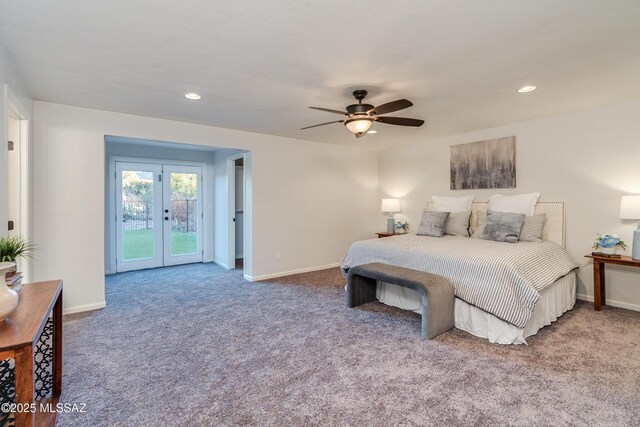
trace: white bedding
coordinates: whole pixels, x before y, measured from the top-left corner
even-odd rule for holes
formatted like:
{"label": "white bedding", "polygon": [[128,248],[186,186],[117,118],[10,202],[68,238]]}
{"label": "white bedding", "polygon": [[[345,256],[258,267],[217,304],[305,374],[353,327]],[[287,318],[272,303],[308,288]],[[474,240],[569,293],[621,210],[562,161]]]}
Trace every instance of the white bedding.
{"label": "white bedding", "polygon": [[374,239],[357,242],[352,245],[342,261],[341,268],[345,271],[354,266],[371,262],[382,262],[441,275],[452,281],[457,297],[521,329],[525,328],[531,318],[542,291],[556,281],[578,267],[562,247],[554,242],[530,243],[520,242],[515,244],[452,236],[439,238],[413,235],[405,235],[381,239]]}
{"label": "white bedding", "polygon": [[[536,334],[543,327],[551,324],[565,312],[573,308],[576,300],[576,273],[572,272],[561,278],[540,292],[541,297],[536,304],[532,316],[523,328],[519,328],[494,316],[489,313],[458,298],[455,299],[455,327],[479,337],[486,338],[492,343],[505,344],[526,344],[526,338]],[[377,290],[377,298],[385,304],[416,312],[421,314],[421,300],[418,294],[412,290],[385,283],[379,283]]]}

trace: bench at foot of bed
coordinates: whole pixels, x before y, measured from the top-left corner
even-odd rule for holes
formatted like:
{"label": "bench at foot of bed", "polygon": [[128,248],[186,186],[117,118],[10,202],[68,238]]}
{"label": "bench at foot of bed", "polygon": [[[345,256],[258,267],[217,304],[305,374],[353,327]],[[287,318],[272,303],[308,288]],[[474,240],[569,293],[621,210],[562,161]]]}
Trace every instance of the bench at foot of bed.
{"label": "bench at foot of bed", "polygon": [[377,262],[355,266],[349,269],[347,276],[347,307],[353,307],[376,300],[376,285],[378,280],[415,290],[421,295],[422,309],[422,338],[430,339],[454,327],[454,290],[450,281],[442,276]]}

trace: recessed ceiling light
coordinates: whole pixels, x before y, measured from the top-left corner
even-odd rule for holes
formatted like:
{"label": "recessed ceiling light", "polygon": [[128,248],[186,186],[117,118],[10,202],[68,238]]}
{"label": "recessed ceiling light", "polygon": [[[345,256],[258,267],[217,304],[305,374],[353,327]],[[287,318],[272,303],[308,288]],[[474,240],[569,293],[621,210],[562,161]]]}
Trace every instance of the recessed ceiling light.
{"label": "recessed ceiling light", "polygon": [[192,100],[200,100],[202,96],[196,93],[190,92],[191,93],[186,93],[184,94],[185,98]]}
{"label": "recessed ceiling light", "polygon": [[523,87],[518,90],[519,93],[524,93],[531,92],[535,90],[536,90],[536,86],[528,85]]}
{"label": "recessed ceiling light", "polygon": [[369,134],[375,134],[378,132],[375,130],[370,130],[366,132]]}

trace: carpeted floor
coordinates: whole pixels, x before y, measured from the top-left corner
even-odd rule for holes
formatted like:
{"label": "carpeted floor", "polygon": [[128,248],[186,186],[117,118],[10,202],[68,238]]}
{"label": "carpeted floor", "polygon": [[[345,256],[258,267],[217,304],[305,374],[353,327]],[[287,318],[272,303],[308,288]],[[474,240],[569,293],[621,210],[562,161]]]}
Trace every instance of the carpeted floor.
{"label": "carpeted floor", "polygon": [[608,307],[596,313],[590,304],[581,303],[530,340],[528,346],[498,346],[455,329],[429,341],[421,341],[419,315],[372,303],[351,310],[345,307],[344,281],[337,268],[255,283],[243,281],[240,270],[229,272],[210,263],[119,274],[107,278],[107,309],[65,317],[63,402],[86,402],[86,413],[60,413],[59,426],[189,426],[256,425],[264,426],[345,425],[640,425],[640,313]]}

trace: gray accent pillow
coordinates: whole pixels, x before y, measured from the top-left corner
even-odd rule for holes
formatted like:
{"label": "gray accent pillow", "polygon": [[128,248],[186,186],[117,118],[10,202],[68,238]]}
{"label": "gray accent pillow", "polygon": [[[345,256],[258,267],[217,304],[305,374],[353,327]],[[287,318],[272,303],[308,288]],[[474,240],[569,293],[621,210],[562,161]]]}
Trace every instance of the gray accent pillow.
{"label": "gray accent pillow", "polygon": [[469,222],[471,214],[470,210],[462,212],[451,212],[448,218],[446,225],[445,234],[449,235],[469,237]]}
{"label": "gray accent pillow", "polygon": [[442,237],[445,231],[448,218],[449,218],[450,212],[437,212],[424,210],[421,222],[416,233],[418,235],[437,237]]}
{"label": "gray accent pillow", "polygon": [[525,242],[542,242],[542,233],[544,225],[546,221],[546,214],[542,213],[531,216],[526,216],[520,233],[520,241]]}
{"label": "gray accent pillow", "polygon": [[481,235],[480,236],[481,239],[503,242],[515,243],[518,242],[524,221],[525,215],[523,214],[500,212],[496,212],[488,210],[487,213],[487,222]]}

